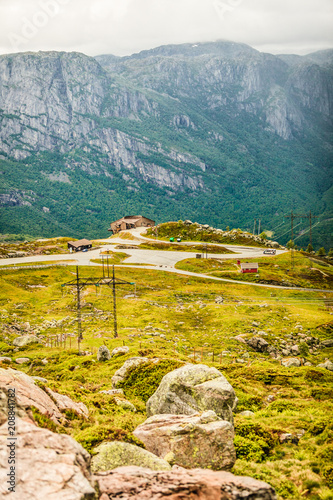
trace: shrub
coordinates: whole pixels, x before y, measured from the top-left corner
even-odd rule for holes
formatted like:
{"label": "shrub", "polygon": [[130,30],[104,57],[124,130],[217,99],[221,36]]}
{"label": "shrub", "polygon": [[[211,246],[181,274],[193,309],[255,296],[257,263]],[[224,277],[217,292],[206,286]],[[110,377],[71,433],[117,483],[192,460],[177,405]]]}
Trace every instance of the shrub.
{"label": "shrub", "polygon": [[275,432],[266,428],[259,423],[241,419],[235,423],[235,446],[237,458],[242,458],[251,461],[261,462],[270,452],[277,440]]}
{"label": "shrub", "polygon": [[301,356],[305,357],[309,355],[309,348],[307,343],[305,342],[300,342],[299,347],[299,351]]}
{"label": "shrub", "polygon": [[237,459],[244,459],[248,461],[262,462],[265,456],[265,453],[259,443],[248,438],[235,435],[234,444],[236,452]]}
{"label": "shrub", "polygon": [[128,376],[121,386],[125,391],[127,395],[136,396],[145,402],[148,400],[157,389],[163,377],[168,373],[183,365],[185,363],[175,360],[171,360],[165,359],[156,364],[157,363],[148,362],[135,367],[130,371]]}
{"label": "shrub", "polygon": [[110,425],[102,426],[98,425],[94,425],[79,432],[74,438],[91,454],[93,448],[104,441],[122,441],[142,447],[144,447],[143,443],[139,440],[130,432],[120,428],[115,428]]}

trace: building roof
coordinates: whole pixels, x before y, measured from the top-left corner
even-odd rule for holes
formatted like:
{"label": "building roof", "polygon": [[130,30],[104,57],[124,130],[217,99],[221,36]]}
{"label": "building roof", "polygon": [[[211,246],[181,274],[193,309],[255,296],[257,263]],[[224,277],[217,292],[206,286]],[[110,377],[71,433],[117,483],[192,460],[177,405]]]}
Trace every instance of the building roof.
{"label": "building roof", "polygon": [[241,263],[241,268],[251,269],[252,268],[258,268],[259,266],[259,264],[257,263]]}
{"label": "building roof", "polygon": [[86,239],[82,239],[77,241],[71,241],[67,243],[70,245],[76,247],[91,245],[92,245],[92,242]]}

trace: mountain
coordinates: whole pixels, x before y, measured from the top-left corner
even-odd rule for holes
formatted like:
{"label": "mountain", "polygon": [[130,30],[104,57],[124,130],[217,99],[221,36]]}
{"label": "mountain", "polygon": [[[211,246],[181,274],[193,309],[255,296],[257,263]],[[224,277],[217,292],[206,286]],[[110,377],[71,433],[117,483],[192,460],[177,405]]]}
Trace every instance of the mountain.
{"label": "mountain", "polygon": [[[289,219],[283,220],[283,215],[291,212],[318,214],[313,232],[316,245],[332,247],[332,139],[333,51],[323,51],[305,56],[273,55],[259,52],[245,44],[221,42],[163,46],[126,57],[104,55],[94,58],[78,53],[52,52],[24,53],[0,56],[0,118],[1,232],[50,236],[61,235],[94,237],[106,235],[110,221],[131,213],[141,213],[160,222],[172,219],[189,218],[221,227],[230,226],[252,228],[254,218],[261,218],[263,229],[272,230],[277,226],[276,238],[290,239]],[[295,234],[299,235],[297,242],[304,245],[308,243],[307,218],[295,221]]]}

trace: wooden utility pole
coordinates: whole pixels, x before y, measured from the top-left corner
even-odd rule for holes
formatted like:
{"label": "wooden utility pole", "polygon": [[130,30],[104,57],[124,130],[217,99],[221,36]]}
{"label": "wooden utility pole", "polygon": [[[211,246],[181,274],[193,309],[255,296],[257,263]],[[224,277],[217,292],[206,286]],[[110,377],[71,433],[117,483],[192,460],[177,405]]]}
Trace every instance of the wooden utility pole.
{"label": "wooden utility pole", "polygon": [[312,219],[319,218],[319,216],[316,216],[312,215],[311,211],[311,209],[308,217],[309,218],[310,232],[310,243],[312,247]]}

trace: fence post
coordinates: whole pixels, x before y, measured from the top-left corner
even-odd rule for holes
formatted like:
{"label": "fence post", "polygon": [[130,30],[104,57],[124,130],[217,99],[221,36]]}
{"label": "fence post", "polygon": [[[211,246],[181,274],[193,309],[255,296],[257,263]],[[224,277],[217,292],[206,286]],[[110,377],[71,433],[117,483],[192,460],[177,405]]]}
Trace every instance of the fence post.
{"label": "fence post", "polygon": [[201,348],[201,363],[203,360],[203,348]]}
{"label": "fence post", "polygon": [[222,364],[222,351],[220,354],[220,364]]}
{"label": "fence post", "polygon": [[212,361],[214,364],[214,350],[213,353],[213,357]]}
{"label": "fence post", "polygon": [[193,350],[193,358],[195,362],[195,347]]}

